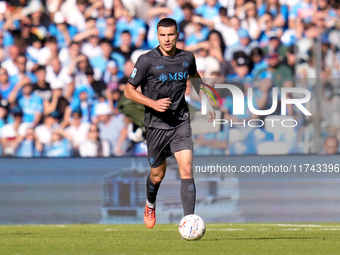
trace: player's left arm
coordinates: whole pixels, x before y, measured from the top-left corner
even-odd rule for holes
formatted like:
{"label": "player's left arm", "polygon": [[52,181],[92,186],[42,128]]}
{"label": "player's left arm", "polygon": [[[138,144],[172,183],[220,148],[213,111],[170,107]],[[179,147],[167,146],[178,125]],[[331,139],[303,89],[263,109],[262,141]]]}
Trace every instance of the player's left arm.
{"label": "player's left arm", "polygon": [[196,71],[195,75],[189,77],[192,79],[195,79],[191,82],[196,92],[202,100],[202,97],[206,97],[206,102],[209,102],[207,112],[208,121],[211,122],[212,122],[215,120],[216,116],[216,114],[211,105],[209,99],[208,101],[207,95],[205,91],[201,90],[202,87],[203,89],[203,82],[199,73],[197,72]]}

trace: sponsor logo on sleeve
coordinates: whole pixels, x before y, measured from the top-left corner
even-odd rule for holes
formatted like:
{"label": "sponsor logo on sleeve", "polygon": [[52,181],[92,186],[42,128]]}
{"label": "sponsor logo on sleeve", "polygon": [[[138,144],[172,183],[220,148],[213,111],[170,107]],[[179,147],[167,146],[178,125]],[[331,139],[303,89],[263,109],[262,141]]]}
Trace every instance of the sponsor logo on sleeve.
{"label": "sponsor logo on sleeve", "polygon": [[131,77],[134,78],[135,78],[136,72],[137,72],[137,68],[134,68],[131,74]]}

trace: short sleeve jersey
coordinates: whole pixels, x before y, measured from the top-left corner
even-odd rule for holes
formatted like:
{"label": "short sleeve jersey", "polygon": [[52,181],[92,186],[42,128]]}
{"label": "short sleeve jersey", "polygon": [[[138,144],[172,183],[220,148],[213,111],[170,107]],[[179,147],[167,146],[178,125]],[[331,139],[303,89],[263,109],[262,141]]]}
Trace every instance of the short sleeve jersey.
{"label": "short sleeve jersey", "polygon": [[151,99],[157,100],[164,98],[169,98],[172,103],[168,109],[164,112],[159,112],[149,107],[145,106],[145,114],[144,121],[146,127],[150,127],[162,129],[172,129],[190,120],[189,112],[187,104],[185,100],[185,94],[188,76],[193,76],[197,73],[195,59],[193,53],[188,51],[177,49],[174,56],[170,57],[163,55],[159,47],[158,47],[140,56],[137,61],[128,81],[130,84],[136,87],[141,86],[142,94]]}

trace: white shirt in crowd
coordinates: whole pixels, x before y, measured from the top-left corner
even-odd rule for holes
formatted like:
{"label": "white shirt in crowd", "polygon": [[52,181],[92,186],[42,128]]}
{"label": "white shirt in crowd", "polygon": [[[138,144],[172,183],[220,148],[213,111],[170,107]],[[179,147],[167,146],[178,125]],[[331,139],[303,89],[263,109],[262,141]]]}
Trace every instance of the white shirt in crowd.
{"label": "white shirt in crowd", "polygon": [[[52,134],[52,129],[47,127],[45,124],[41,124],[43,125],[40,125],[35,128],[35,132],[37,136],[39,141],[43,144],[49,144],[51,142]],[[55,128],[58,126],[56,125],[54,128]]]}
{"label": "white shirt in crowd", "polygon": [[50,48],[46,47],[44,47],[40,49],[38,53],[38,64],[42,65],[46,65],[48,64],[48,60],[49,60],[51,56],[51,52]]}
{"label": "white shirt in crowd", "polygon": [[18,74],[19,72],[19,70],[16,65],[15,65],[13,60],[9,58],[9,59],[6,60],[2,62],[1,67],[6,69],[9,76],[13,76]]}
{"label": "white shirt in crowd", "polygon": [[[63,85],[61,86],[63,90],[63,93],[64,95],[67,88],[67,85],[71,83],[73,81],[71,76],[67,74],[69,73],[68,72],[67,68],[62,68],[60,72],[57,74],[55,73],[50,65],[49,64],[46,68],[46,82],[51,83],[49,84],[55,83],[56,80],[59,82],[57,83]],[[50,87],[53,89],[54,89],[52,86]]]}
{"label": "white shirt in crowd", "polygon": [[221,20],[220,16],[217,16],[212,19],[212,20],[214,23],[214,28],[221,33],[222,36],[224,41],[227,46],[230,46],[237,43],[239,41],[239,37],[237,31],[235,31],[235,29],[224,24]]}
{"label": "white shirt in crowd", "polygon": [[77,129],[74,125],[67,127],[65,131],[71,135],[72,137],[72,143],[73,147],[76,147],[80,146],[81,143],[86,141],[88,132],[90,127],[90,123],[84,122],[83,121]]}
{"label": "white shirt in crowd", "polygon": [[0,138],[12,139],[17,137],[17,135],[24,136],[26,132],[27,129],[33,125],[30,123],[21,123],[18,128],[18,129],[17,133],[14,128],[14,123],[8,123],[10,124],[6,124],[2,127],[0,135]]}
{"label": "white shirt in crowd", "polygon": [[[98,157],[98,144],[89,140],[85,140],[87,141],[82,142],[79,147],[79,153],[81,157]],[[101,141],[102,145],[102,156],[105,157],[109,157],[110,155],[110,146],[108,142],[109,141],[103,140]]]}
{"label": "white shirt in crowd", "polygon": [[84,15],[81,13],[77,7],[76,2],[76,0],[65,0],[61,5],[60,10],[64,16],[67,20],[67,23],[76,27],[78,31],[84,31],[86,28],[86,24]]}
{"label": "white shirt in crowd", "polygon": [[241,23],[242,28],[243,28],[248,31],[252,40],[256,40],[260,30],[259,23],[255,18],[251,18],[253,19],[243,20]]}
{"label": "white shirt in crowd", "polygon": [[101,56],[102,52],[102,51],[99,45],[95,46],[95,47],[89,43],[87,42],[85,42],[82,46],[81,50],[82,54],[83,54],[89,58],[90,59],[100,56]]}

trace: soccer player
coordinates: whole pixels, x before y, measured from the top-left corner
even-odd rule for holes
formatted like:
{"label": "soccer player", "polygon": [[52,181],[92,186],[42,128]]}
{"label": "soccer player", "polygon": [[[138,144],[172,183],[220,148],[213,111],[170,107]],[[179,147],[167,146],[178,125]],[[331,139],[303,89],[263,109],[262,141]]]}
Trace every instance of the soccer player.
{"label": "soccer player", "polygon": [[[170,18],[163,18],[157,25],[157,34],[159,46],[145,54],[141,55],[137,61],[129,79],[125,91],[125,96],[130,99],[145,106],[145,116],[144,120],[146,129],[146,136],[148,152],[148,159],[151,171],[146,180],[146,187],[147,199],[144,214],[144,220],[147,227],[152,228],[156,222],[155,211],[155,205],[157,193],[161,182],[165,175],[166,169],[166,158],[174,154],[177,162],[181,179],[181,197],[184,213],[184,215],[193,214],[195,207],[196,191],[193,177],[192,168],[193,143],[189,115],[189,111],[185,99],[185,93],[188,77],[200,79],[196,69],[195,59],[193,53],[175,48],[179,34],[176,21]],[[212,122],[215,117],[215,113],[210,106],[207,114],[208,121]],[[197,93],[200,94],[200,83],[196,81],[193,85]],[[141,88],[141,93],[136,89],[139,85]]]}

